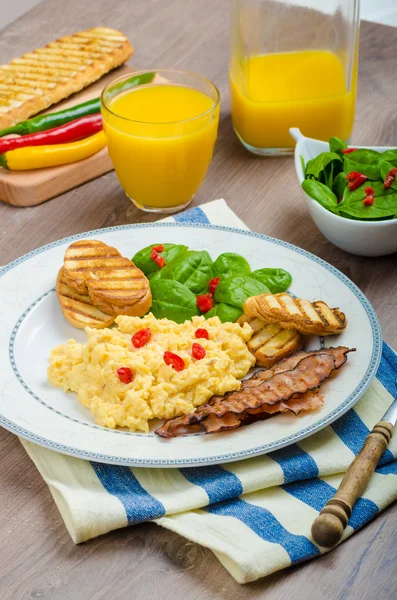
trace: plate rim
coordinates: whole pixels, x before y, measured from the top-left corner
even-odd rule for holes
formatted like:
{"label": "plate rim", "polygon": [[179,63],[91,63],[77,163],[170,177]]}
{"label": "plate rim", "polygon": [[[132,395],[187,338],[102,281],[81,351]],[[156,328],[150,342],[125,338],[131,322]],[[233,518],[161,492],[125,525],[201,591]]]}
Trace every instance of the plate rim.
{"label": "plate rim", "polygon": [[[40,254],[63,244],[81,239],[87,236],[98,235],[126,230],[165,227],[208,229],[240,234],[259,239],[291,250],[317,263],[341,280],[357,298],[363,307],[369,320],[373,338],[373,350],[368,368],[360,382],[349,396],[336,408],[324,418],[294,434],[285,437],[278,441],[269,443],[247,450],[204,458],[178,459],[132,459],[91,452],[60,444],[29,431],[0,414],[0,425],[26,440],[51,450],[75,457],[109,464],[141,467],[162,468],[193,467],[227,463],[265,454],[300,441],[330,425],[348,411],[364,394],[376,374],[382,356],[382,335],[380,323],[375,311],[368,299],[356,284],[334,266],[310,252],[292,244],[264,234],[238,228],[197,222],[157,222],[150,223],[138,223],[121,225],[87,231],[57,240],[27,253],[0,268],[0,278],[22,263]],[[14,326],[10,335],[12,336],[15,328]]]}

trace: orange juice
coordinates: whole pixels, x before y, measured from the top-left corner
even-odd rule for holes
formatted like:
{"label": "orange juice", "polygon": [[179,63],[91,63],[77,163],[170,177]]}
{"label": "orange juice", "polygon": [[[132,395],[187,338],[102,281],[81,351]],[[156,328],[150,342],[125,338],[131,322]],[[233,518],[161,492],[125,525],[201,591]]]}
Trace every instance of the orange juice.
{"label": "orange juice", "polygon": [[108,110],[103,110],[105,131],[108,148],[118,178],[126,193],[138,206],[155,210],[164,209],[183,205],[191,200],[204,178],[211,159],[216,138],[219,115],[219,106],[216,100],[194,88],[176,84],[155,84],[138,86],[115,96],[108,104]]}
{"label": "orange juice", "polygon": [[321,50],[309,50],[287,53],[279,53],[252,56],[241,63],[238,70],[230,74],[231,103],[234,128],[242,141],[254,148],[291,148],[294,143],[288,131],[290,127],[299,127],[305,136],[326,140],[335,135],[346,140],[351,134],[354,119],[356,88],[356,74],[353,74],[351,88],[347,88],[344,69],[341,59],[331,51]]}

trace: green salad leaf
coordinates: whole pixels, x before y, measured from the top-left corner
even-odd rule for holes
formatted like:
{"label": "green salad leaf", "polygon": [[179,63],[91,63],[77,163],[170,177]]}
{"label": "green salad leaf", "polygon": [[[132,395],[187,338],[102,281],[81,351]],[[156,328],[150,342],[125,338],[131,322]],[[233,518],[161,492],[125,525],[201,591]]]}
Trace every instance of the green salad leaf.
{"label": "green salad leaf", "polygon": [[243,314],[243,310],[234,306],[224,303],[217,303],[213,308],[204,315],[206,319],[216,316],[218,316],[222,323],[227,322],[236,322],[239,317]]}
{"label": "green salad leaf", "polygon": [[269,289],[272,294],[280,293],[286,291],[290,286],[292,281],[292,277],[290,273],[280,268],[263,268],[252,272],[251,276],[264,284]]}
{"label": "green salad leaf", "polygon": [[177,281],[166,279],[159,279],[157,280],[152,280],[150,284],[152,295],[152,304],[151,311],[157,319],[166,318],[172,320],[178,323],[182,323],[201,313],[196,304],[196,295],[188,288]]}
{"label": "green salad leaf", "polygon": [[310,197],[314,199],[325,208],[331,212],[338,213],[338,200],[336,195],[324,184],[318,181],[307,179],[302,182],[302,188]]}
{"label": "green salad leaf", "polygon": [[[328,166],[328,173],[330,172],[330,168],[332,163],[339,163],[339,170],[342,170],[343,162],[341,157],[337,153],[331,152],[324,152],[319,155],[313,159],[309,160],[306,166],[306,177],[311,179],[313,178],[323,182],[324,184],[326,181],[326,175],[324,171]],[[335,169],[332,167],[332,171]]]}
{"label": "green salad leaf", "polygon": [[397,167],[397,149],[391,149],[384,151],[381,155],[381,161],[386,161],[392,164],[393,167]]}
{"label": "green salad leaf", "polygon": [[252,277],[242,274],[238,275],[233,275],[221,280],[215,291],[214,299],[217,302],[229,304],[238,308],[242,308],[243,304],[248,297],[254,296],[265,293],[269,293],[270,291],[266,285]]}
{"label": "green salad leaf", "polygon": [[332,185],[332,190],[338,199],[342,199],[344,192],[344,191],[348,184],[346,177],[346,173],[342,171],[335,178]]}
{"label": "green salad leaf", "polygon": [[356,171],[365,175],[371,180],[376,181],[379,177],[379,165],[381,158],[381,154],[374,150],[366,149],[359,149],[344,156],[344,166],[343,171],[346,173]]}
{"label": "green salad leaf", "polygon": [[[380,176],[383,182],[386,178],[388,174],[392,168],[396,168],[393,164],[387,161],[383,160],[380,163]],[[391,188],[397,190],[397,176],[393,181],[391,185]]]}
{"label": "green salad leaf", "polygon": [[366,186],[362,186],[352,192],[347,187],[342,201],[339,205],[339,209],[344,213],[359,219],[375,219],[387,217],[395,217],[397,214],[397,192],[394,188],[385,189],[382,181],[375,181],[370,183],[375,193],[375,203],[371,206],[364,205],[363,201],[366,195],[364,190]]}
{"label": "green salad leaf", "polygon": [[176,281],[183,284],[196,294],[200,294],[207,287],[210,280],[213,276],[213,265],[211,257],[207,251],[189,251],[180,253],[164,267],[156,272],[151,281],[162,279],[168,279]]}
{"label": "green salad leaf", "polygon": [[246,259],[240,255],[235,253],[223,253],[217,258],[213,264],[214,276],[228,277],[234,273],[244,273],[248,275],[251,271],[250,265]]}
{"label": "green salad leaf", "polygon": [[341,139],[335,136],[330,138],[329,142],[330,152],[336,153],[337,154],[342,157],[343,156],[343,152],[342,151],[347,148],[347,144]]}
{"label": "green salad leaf", "polygon": [[[147,276],[159,270],[158,265],[149,257],[154,246],[159,245],[154,243],[137,252],[132,258],[132,262]],[[172,261],[177,256],[181,253],[185,253],[188,249],[187,246],[168,243],[163,243],[164,251],[160,253],[160,256],[164,257],[167,263]]]}

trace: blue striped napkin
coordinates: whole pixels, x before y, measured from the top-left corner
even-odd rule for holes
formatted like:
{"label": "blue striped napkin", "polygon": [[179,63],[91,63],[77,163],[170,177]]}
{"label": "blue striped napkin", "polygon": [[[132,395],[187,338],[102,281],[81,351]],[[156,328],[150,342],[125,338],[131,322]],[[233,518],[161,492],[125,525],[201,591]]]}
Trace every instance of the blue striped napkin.
{"label": "blue striped napkin", "polygon": [[[148,469],[106,465],[69,457],[21,440],[28,453],[48,485],[74,543],[79,543],[117,528],[150,520],[212,550],[227,570],[240,583],[252,581],[295,563],[317,556],[324,551],[313,542],[310,532],[311,524],[324,505],[334,494],[346,469],[360,449],[368,433],[390,405],[396,393],[397,357],[393,350],[384,343],[381,363],[376,378],[360,401],[347,413],[332,425],[299,443],[267,455],[225,465],[179,469]],[[343,539],[349,537],[397,497],[397,435],[383,456],[367,490],[355,506]],[[203,222],[248,229],[221,199],[166,219],[181,222]]]}

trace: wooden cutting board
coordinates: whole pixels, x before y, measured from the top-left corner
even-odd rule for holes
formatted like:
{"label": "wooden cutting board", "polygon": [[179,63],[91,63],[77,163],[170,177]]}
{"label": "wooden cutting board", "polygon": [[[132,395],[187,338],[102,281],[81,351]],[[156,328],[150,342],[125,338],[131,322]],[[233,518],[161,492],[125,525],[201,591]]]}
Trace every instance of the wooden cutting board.
{"label": "wooden cutting board", "polygon": [[[106,148],[92,156],[72,164],[65,165],[37,170],[12,172],[0,167],[0,200],[12,205],[23,207],[38,205],[67,191],[99,176],[112,170],[112,164]],[[101,79],[70,98],[53,106],[48,112],[55,112],[67,107],[76,105],[99,96],[105,85],[112,80],[134,70],[125,65],[112,71]]]}

